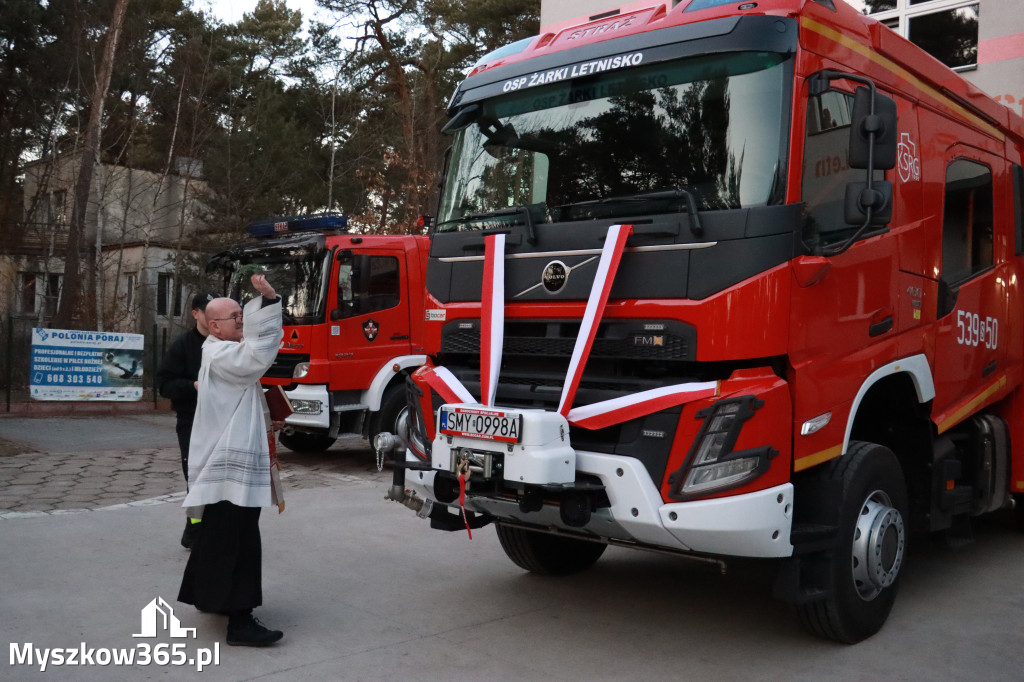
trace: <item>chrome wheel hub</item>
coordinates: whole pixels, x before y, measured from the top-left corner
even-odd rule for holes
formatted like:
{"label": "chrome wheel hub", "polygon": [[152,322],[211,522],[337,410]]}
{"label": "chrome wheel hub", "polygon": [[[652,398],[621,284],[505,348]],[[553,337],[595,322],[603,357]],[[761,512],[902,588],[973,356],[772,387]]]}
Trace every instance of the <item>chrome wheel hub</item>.
{"label": "chrome wheel hub", "polygon": [[892,585],[897,577],[903,560],[906,543],[906,533],[902,517],[898,510],[892,506],[889,496],[884,491],[876,490],[864,500],[855,526],[852,551],[852,574],[855,588],[860,597],[866,601],[874,599],[883,589]]}

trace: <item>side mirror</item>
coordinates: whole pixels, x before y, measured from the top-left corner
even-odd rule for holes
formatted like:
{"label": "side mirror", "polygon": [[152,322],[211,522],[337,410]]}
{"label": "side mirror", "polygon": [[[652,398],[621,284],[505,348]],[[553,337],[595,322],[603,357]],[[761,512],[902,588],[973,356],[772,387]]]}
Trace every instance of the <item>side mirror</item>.
{"label": "side mirror", "polygon": [[859,169],[868,169],[871,151],[870,133],[874,132],[874,143],[873,170],[888,170],[895,167],[897,147],[897,106],[895,100],[876,91],[874,101],[874,114],[871,113],[871,89],[861,86],[856,89],[850,134],[849,167]]}
{"label": "side mirror", "polygon": [[[844,205],[845,223],[853,225],[864,225],[872,227],[881,227],[889,224],[892,218],[893,191],[892,182],[875,180],[869,190],[864,182],[852,182],[847,185]],[[867,222],[869,208],[871,209],[870,222]]]}

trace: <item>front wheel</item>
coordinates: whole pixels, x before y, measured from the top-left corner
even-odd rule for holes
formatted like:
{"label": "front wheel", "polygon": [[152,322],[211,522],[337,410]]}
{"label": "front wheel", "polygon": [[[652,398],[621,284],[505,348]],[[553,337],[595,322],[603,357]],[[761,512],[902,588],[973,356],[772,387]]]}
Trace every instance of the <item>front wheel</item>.
{"label": "front wheel", "polygon": [[899,462],[889,449],[872,443],[852,442],[847,454],[830,464],[822,477],[807,484],[837,484],[840,491],[838,529],[835,542],[828,556],[824,598],[797,606],[802,625],[814,634],[845,643],[856,643],[878,632],[890,614],[898,589],[898,581],[906,550],[908,505],[905,481]]}
{"label": "front wheel", "polygon": [[561,576],[579,572],[592,566],[600,557],[607,547],[605,543],[582,540],[509,526],[499,522],[496,526],[499,541],[507,556],[518,566],[528,571],[545,575]]}
{"label": "front wheel", "polygon": [[375,442],[376,435],[383,432],[388,432],[398,435],[398,425],[402,415],[406,413],[408,409],[404,384],[400,382],[387,389],[382,399],[379,411],[372,416],[369,423],[368,438],[371,445]]}

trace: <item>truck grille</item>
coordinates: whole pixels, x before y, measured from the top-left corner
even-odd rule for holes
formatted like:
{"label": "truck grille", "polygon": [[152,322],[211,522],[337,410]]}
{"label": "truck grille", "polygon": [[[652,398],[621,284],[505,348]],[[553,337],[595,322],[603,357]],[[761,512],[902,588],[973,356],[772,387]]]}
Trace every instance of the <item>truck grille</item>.
{"label": "truck grille", "polygon": [[[655,324],[659,328],[653,331],[644,328],[644,323],[629,322],[607,322],[600,325],[590,353],[591,358],[604,359],[692,361],[695,344],[696,330],[688,325],[674,321]],[[571,358],[580,326],[578,322],[557,322],[507,322],[503,347],[503,358],[520,357]],[[476,354],[480,352],[480,335],[478,322],[462,322],[453,325],[443,331],[442,354]]]}
{"label": "truck grille", "polygon": [[274,362],[269,369],[265,372],[264,377],[290,379],[293,377],[295,366],[301,363],[310,361],[310,354],[279,353],[276,357]]}
{"label": "truck grille", "polygon": [[[600,358],[620,358],[625,357],[655,359],[680,359],[688,354],[688,340],[667,334],[662,346],[634,346],[632,340],[614,339],[595,339],[591,352],[591,357]],[[575,344],[575,338],[505,337],[504,353],[515,355],[537,355],[551,357],[570,357]],[[478,332],[464,331],[456,333],[445,339],[444,351],[458,353],[476,352],[480,347],[480,337]]]}

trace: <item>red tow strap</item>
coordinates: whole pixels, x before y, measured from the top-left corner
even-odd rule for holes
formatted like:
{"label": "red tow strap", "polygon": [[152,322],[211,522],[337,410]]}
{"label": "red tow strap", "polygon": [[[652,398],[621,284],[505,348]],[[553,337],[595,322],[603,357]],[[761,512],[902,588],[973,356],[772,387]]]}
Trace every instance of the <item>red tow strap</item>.
{"label": "red tow strap", "polygon": [[469,535],[469,539],[472,540],[472,532],[467,518],[464,504],[465,500],[466,484],[466,473],[460,473],[459,478],[459,485],[460,491],[459,500],[462,517]]}

